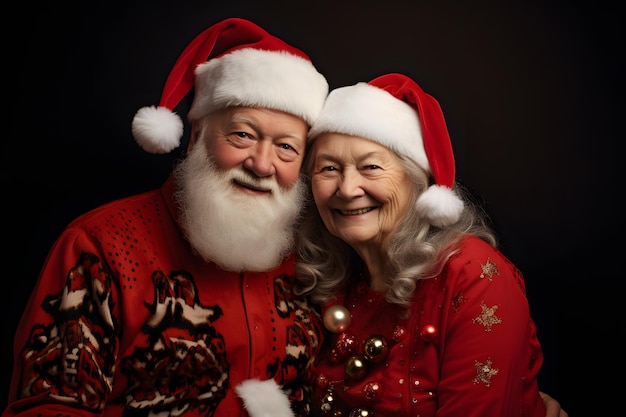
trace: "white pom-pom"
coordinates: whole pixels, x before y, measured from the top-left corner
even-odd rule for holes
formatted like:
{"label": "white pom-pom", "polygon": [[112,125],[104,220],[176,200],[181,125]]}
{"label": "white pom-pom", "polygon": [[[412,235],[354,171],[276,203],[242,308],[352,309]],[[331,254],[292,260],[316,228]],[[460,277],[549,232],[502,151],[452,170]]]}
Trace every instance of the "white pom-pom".
{"label": "white pom-pom", "polygon": [[165,107],[148,106],[138,110],[133,119],[131,127],[133,136],[138,144],[146,151],[155,154],[164,154],[169,152],[179,146],[183,131],[183,123],[179,116]]}
{"label": "white pom-pom", "polygon": [[419,214],[430,221],[434,226],[442,227],[450,225],[458,221],[462,212],[464,207],[464,203],[454,191],[447,187],[436,185],[432,185],[419,197],[416,203],[416,208]]}
{"label": "white pom-pom", "polygon": [[239,397],[241,397],[244,403],[244,407],[251,417],[294,417],[287,395],[273,379],[262,381],[255,379],[250,379],[243,382],[235,387],[235,391]]}

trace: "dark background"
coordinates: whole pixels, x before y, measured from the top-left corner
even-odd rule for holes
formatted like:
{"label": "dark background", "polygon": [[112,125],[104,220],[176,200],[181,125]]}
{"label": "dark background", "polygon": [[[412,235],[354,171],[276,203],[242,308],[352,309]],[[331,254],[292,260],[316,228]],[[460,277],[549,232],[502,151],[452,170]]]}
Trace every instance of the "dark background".
{"label": "dark background", "polygon": [[[312,1],[170,1],[85,2],[84,6],[68,6],[57,2],[16,4],[13,13],[4,12],[3,67],[8,131],[1,140],[1,191],[5,227],[3,253],[5,300],[2,307],[0,407],[5,408],[12,362],[12,337],[47,251],[67,223],[79,214],[109,200],[160,186],[180,151],[158,156],[146,154],[133,142],[129,125],[137,108],[158,103],[163,83],[176,58],[192,38],[208,26],[226,17],[246,17],[309,54],[332,88],[367,80],[387,72],[404,72],[440,101],[447,119],[457,159],[458,177],[482,198],[502,240],[502,249],[526,275],[528,297],[546,357],[539,387],[557,398],[572,417],[610,414],[601,410],[621,409],[621,395],[610,382],[621,376],[622,360],[617,336],[623,336],[623,324],[617,326],[618,282],[624,278],[620,261],[623,257],[621,202],[623,168],[617,142],[622,139],[624,52],[623,14],[602,1],[589,5],[558,1]],[[177,110],[183,116],[188,108],[188,99]]]}

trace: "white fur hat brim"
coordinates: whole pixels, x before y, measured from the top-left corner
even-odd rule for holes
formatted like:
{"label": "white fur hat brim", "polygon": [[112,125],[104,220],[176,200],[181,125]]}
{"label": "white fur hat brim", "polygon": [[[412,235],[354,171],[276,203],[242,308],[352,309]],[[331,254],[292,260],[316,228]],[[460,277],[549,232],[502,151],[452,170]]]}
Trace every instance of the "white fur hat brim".
{"label": "white fur hat brim", "polygon": [[286,112],[301,117],[311,125],[321,111],[328,92],[328,82],[314,67],[311,62],[300,57],[286,52],[247,48],[234,51],[221,57],[210,60],[197,66],[195,71],[196,77],[194,99],[188,115],[189,120],[196,120],[216,110],[232,106],[245,106],[267,108]]}
{"label": "white fur hat brim", "polygon": [[354,85],[335,89],[329,94],[323,110],[309,132],[309,138],[313,139],[326,131],[371,139],[403,155],[410,157],[426,171],[430,173],[430,166],[424,148],[420,123],[414,108],[383,90],[363,82]]}

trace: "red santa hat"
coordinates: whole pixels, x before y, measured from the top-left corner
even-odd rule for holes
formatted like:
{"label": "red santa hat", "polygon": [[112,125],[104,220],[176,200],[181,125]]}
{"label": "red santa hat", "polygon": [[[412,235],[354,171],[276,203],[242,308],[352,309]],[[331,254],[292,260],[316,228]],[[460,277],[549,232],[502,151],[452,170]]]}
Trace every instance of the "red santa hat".
{"label": "red santa hat", "polygon": [[132,122],[132,133],[138,144],[146,151],[152,153],[167,153],[179,146],[183,131],[183,122],[173,109],[195,87],[192,105],[187,116],[190,121],[196,120],[216,110],[232,106],[260,107],[284,111],[302,118],[310,124],[320,112],[328,92],[328,83],[312,64],[311,60],[305,53],[274,36],[250,21],[238,18],[229,18],[210,27],[198,35],[185,49],[175,63],[166,81],[158,106],[143,107],[137,112]]}
{"label": "red santa hat", "polygon": [[391,73],[379,77],[367,83],[361,82],[354,85],[335,89],[330,93],[323,109],[309,132],[310,140],[325,132],[331,132],[366,138],[377,142],[413,160],[421,167],[434,177],[435,183],[419,196],[416,207],[421,216],[427,218],[433,225],[442,226],[453,224],[458,220],[463,209],[463,203],[459,196],[452,190],[455,180],[455,165],[452,146],[442,110],[438,102],[409,77],[401,74]]}

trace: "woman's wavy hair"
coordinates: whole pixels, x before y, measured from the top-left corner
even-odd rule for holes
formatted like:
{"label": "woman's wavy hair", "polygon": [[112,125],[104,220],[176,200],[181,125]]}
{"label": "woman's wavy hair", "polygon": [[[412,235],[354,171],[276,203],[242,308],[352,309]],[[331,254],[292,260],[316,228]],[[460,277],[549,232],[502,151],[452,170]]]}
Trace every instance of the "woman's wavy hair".
{"label": "woman's wavy hair", "polygon": [[[430,278],[439,274],[448,259],[457,252],[461,238],[466,235],[474,235],[497,247],[497,237],[490,224],[490,219],[474,195],[457,181],[453,189],[464,200],[464,209],[458,221],[450,226],[440,227],[432,225],[425,219],[420,217],[416,210],[408,210],[403,220],[386,242],[386,248],[388,261],[386,281],[387,289],[386,298],[388,302],[403,305],[409,305],[419,280]],[[307,182],[309,192],[297,234],[296,293],[310,297],[313,302],[325,304],[333,300],[336,294],[358,278],[363,266],[358,254],[346,243],[328,232],[317,210],[311,193],[310,177],[313,167],[313,152],[308,151],[303,167],[303,180]],[[411,159],[395,153],[415,185],[411,198],[414,203],[408,207],[414,207],[419,196],[434,180]]]}

